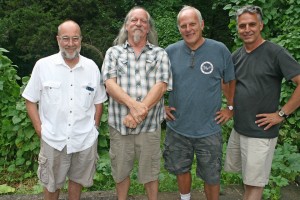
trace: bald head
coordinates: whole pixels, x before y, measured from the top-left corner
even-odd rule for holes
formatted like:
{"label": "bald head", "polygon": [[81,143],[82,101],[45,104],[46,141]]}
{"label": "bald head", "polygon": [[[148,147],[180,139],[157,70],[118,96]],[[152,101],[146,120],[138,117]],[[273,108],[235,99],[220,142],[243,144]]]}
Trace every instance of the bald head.
{"label": "bald head", "polygon": [[74,31],[78,33],[78,35],[81,35],[81,32],[80,27],[76,22],[71,20],[68,20],[64,22],[58,26],[58,35],[60,35],[66,30],[70,30]]}

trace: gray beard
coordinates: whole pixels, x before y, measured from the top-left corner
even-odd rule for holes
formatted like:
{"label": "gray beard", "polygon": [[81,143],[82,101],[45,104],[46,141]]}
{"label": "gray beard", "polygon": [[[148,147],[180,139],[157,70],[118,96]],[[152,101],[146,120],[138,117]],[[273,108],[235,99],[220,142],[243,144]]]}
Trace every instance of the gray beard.
{"label": "gray beard", "polygon": [[134,39],[134,43],[136,43],[140,42],[141,38],[141,34],[140,31],[136,31],[134,34],[133,41]]}
{"label": "gray beard", "polygon": [[71,60],[79,57],[80,48],[79,51],[77,49],[73,55],[71,55],[66,52],[61,48],[60,49],[61,53],[63,58],[66,59]]}

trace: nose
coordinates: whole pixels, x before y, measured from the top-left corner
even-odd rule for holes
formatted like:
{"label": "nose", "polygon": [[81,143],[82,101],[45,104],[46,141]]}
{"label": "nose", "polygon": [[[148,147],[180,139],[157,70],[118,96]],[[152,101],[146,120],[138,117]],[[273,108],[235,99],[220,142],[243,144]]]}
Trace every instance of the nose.
{"label": "nose", "polygon": [[245,28],[245,31],[248,31],[246,32],[250,31],[250,26],[247,24]]}
{"label": "nose", "polygon": [[142,23],[140,19],[138,19],[136,23],[137,26],[141,26]]}
{"label": "nose", "polygon": [[186,27],[186,31],[190,31],[191,30],[190,25],[187,25]]}

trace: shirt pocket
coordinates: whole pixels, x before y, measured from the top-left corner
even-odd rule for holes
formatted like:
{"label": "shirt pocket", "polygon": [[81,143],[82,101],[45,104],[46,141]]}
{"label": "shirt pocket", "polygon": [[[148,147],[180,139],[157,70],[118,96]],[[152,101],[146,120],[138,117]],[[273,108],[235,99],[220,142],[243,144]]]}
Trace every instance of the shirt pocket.
{"label": "shirt pocket", "polygon": [[53,81],[47,81],[42,83],[43,86],[43,90],[42,94],[47,102],[47,103],[52,104],[60,104],[61,102],[61,97],[62,99],[61,93],[62,95],[61,88],[61,82]]}
{"label": "shirt pocket", "polygon": [[93,100],[95,95],[96,90],[95,92],[96,87],[95,85],[87,84],[83,84],[81,87],[80,98],[80,102],[82,107],[86,110],[88,110],[91,106],[93,104]]}
{"label": "shirt pocket", "polygon": [[157,68],[157,59],[156,61],[155,57],[151,57],[151,56],[147,58],[146,63],[146,76],[149,77],[155,77],[155,73]]}
{"label": "shirt pocket", "polygon": [[128,62],[127,58],[124,58],[124,56],[120,56],[120,58],[118,58],[117,63],[118,61],[117,66],[117,72],[118,76],[125,76],[127,73],[127,68]]}

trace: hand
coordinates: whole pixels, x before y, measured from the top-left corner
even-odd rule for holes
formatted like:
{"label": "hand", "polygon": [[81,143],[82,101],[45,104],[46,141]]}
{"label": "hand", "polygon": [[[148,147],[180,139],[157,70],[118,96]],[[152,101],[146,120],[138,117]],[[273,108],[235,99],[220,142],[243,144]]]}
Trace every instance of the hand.
{"label": "hand", "polygon": [[133,105],[128,109],[130,109],[130,113],[132,117],[133,117],[135,122],[139,124],[140,123],[147,117],[148,111],[148,107],[143,103],[136,101],[135,101]]}
{"label": "hand", "polygon": [[123,121],[123,123],[126,127],[131,128],[136,128],[138,124],[134,119],[132,115],[131,114],[127,114],[129,115],[126,115]]}
{"label": "hand", "polygon": [[233,115],[233,111],[228,109],[228,108],[224,109],[223,109],[217,112],[216,115],[215,121],[217,121],[217,124],[224,124],[229,120],[231,119]]}
{"label": "hand", "polygon": [[284,118],[279,116],[277,112],[273,113],[265,113],[256,115],[257,118],[261,118],[255,121],[255,122],[259,127],[263,126],[267,126],[263,129],[266,130],[267,130],[273,126],[280,123],[284,120]]}
{"label": "hand", "polygon": [[166,116],[166,120],[171,121],[175,120],[176,119],[175,116],[170,112],[172,111],[176,111],[176,108],[167,106],[165,106]]}

